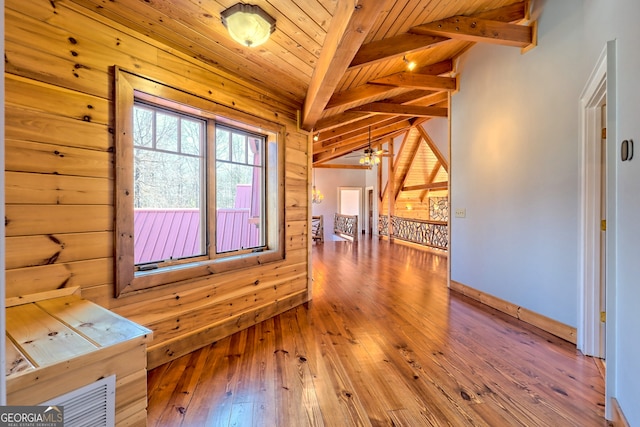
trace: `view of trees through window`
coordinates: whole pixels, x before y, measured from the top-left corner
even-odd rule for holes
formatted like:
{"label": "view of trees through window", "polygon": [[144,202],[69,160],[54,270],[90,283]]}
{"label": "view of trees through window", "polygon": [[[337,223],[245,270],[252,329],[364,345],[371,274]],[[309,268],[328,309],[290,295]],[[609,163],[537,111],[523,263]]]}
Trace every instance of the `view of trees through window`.
{"label": "view of trees through window", "polygon": [[134,108],[134,183],[134,208],[190,208],[199,209],[202,204],[203,195],[202,182],[204,155],[203,149],[205,122],[167,112],[141,106]]}
{"label": "view of trees through window", "polygon": [[[216,131],[216,148],[217,208],[236,208],[237,190],[238,186],[245,185],[252,185],[254,178],[261,178],[262,160],[261,156],[262,150],[262,140],[258,138],[223,127],[218,127]],[[256,179],[258,186],[261,179]]]}

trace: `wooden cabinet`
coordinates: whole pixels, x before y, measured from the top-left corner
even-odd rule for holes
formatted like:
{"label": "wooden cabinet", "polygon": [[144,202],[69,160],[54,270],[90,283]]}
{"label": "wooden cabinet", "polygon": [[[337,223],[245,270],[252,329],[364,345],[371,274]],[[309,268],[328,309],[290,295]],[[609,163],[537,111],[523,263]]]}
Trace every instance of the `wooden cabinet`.
{"label": "wooden cabinet", "polygon": [[6,312],[7,368],[7,405],[36,405],[94,382],[110,375],[116,375],[116,425],[146,425],[147,390],[146,377],[147,356],[146,347],[151,338],[151,331],[76,295],[72,294],[25,302],[18,299],[8,300]]}

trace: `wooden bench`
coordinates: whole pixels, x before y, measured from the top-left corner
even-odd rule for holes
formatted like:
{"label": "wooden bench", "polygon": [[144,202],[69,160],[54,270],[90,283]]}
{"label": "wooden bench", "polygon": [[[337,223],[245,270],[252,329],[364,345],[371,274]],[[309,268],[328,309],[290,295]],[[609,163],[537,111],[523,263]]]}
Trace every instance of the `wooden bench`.
{"label": "wooden bench", "polygon": [[98,305],[83,299],[75,292],[64,295],[48,293],[44,295],[7,299],[6,318],[6,372],[8,405],[37,405],[112,375],[116,375],[115,412],[116,425],[145,426],[147,401],[146,366],[146,347],[152,336],[152,332]]}

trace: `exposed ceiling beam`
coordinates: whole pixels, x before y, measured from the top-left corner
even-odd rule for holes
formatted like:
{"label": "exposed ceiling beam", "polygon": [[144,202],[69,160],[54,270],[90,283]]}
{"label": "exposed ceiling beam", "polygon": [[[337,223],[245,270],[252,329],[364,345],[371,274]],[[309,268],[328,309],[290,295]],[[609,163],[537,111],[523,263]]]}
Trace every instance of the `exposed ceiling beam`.
{"label": "exposed ceiling beam", "polygon": [[419,131],[421,136],[430,149],[434,154],[444,169],[448,172],[448,162],[442,154],[435,143],[426,131],[422,126],[417,126],[418,131]]}
{"label": "exposed ceiling beam", "polygon": [[361,140],[354,143],[343,145],[336,147],[331,150],[318,153],[314,153],[313,158],[313,165],[314,167],[320,164],[328,161],[333,160],[346,155],[354,151],[360,150],[368,147],[368,142]]}
{"label": "exposed ceiling beam", "polygon": [[[339,135],[343,126],[370,119],[376,115],[370,113],[351,111],[345,111],[345,112],[324,118],[320,120],[316,123],[315,133],[319,134],[319,140],[327,139]],[[438,92],[421,90],[411,90],[402,94],[387,99],[387,101],[398,104],[417,105],[428,106],[440,103],[448,99],[448,95],[446,91]],[[328,131],[330,133],[325,136]]]}
{"label": "exposed ceiling beam", "polygon": [[[415,141],[415,143],[413,144],[411,152],[409,156],[409,160],[406,168],[402,172],[400,179],[400,185],[395,189],[394,194],[394,201],[397,201],[403,187],[404,187],[405,183],[418,152],[419,151],[420,143],[419,141]],[[406,133],[409,134],[409,132]]]}
{"label": "exposed ceiling beam", "polygon": [[[396,123],[403,123],[400,132],[404,132],[407,128],[406,124],[416,128],[422,132],[425,131],[419,125],[430,119],[425,117],[411,118],[406,123],[406,117],[395,115],[371,114],[370,116],[359,120],[354,120],[347,124],[324,131],[317,134],[318,139],[313,144],[313,150],[314,154],[335,150],[343,146],[351,147],[351,150],[346,150],[346,153],[363,147],[352,148],[351,144],[368,138],[368,128],[371,127],[373,132],[373,140],[377,140],[380,138],[378,129],[389,127]],[[434,102],[440,106],[436,108],[442,108],[446,110],[446,102],[448,97],[446,92],[432,94],[425,98],[428,103]],[[435,144],[431,141],[436,150]]]}
{"label": "exposed ceiling beam", "polygon": [[334,94],[329,101],[326,107],[326,109],[334,108],[343,105],[360,101],[362,100],[376,97],[397,89],[397,86],[390,86],[375,84],[370,84],[366,83],[352,89]]}
{"label": "exposed ceiling beam", "polygon": [[438,190],[447,189],[448,187],[448,182],[446,181],[444,182],[438,182],[426,184],[422,184],[418,185],[402,187],[402,191],[409,191],[424,190],[428,189],[433,190]]}
{"label": "exposed ceiling beam", "polygon": [[[318,121],[316,124],[314,132],[319,134],[319,139],[322,140],[335,136],[336,132],[326,138],[324,135],[327,131],[341,127],[345,125],[370,118],[375,115],[369,113],[350,111],[345,112],[331,116],[326,117]],[[427,106],[439,103],[448,99],[448,95],[446,91],[437,92],[426,90],[415,89],[387,99],[387,101],[398,104],[418,105]]]}
{"label": "exposed ceiling beam", "polygon": [[313,143],[314,150],[331,144],[340,141],[339,137],[350,134],[357,131],[363,132],[369,128],[369,126],[375,126],[389,119],[393,119],[395,116],[377,115],[369,115],[366,118],[346,124],[318,134],[319,135],[318,140]]}
{"label": "exposed ceiling beam", "polygon": [[[408,33],[364,44],[356,54],[348,69],[353,69],[381,62],[393,58],[402,56],[412,52],[426,49],[440,43],[444,43],[450,40],[449,36],[444,37],[415,33],[410,30]],[[528,1],[523,1],[506,6],[472,15],[474,18],[503,22],[517,22],[528,19]],[[417,38],[411,36],[421,36],[425,38]]]}
{"label": "exposed ceiling beam", "polygon": [[337,6],[328,31],[325,40],[318,62],[314,70],[304,102],[301,127],[306,130],[311,130],[320,117],[341,79],[365,38],[377,20],[378,15],[388,13],[391,0],[357,0],[356,4],[352,1],[337,2]]}
{"label": "exposed ceiling beam", "polygon": [[392,98],[388,98],[385,102],[404,105],[412,105],[429,106],[438,104],[449,99],[447,91],[442,91],[438,92],[421,90],[417,89],[405,93]]}
{"label": "exposed ceiling beam", "polygon": [[453,62],[451,59],[449,59],[435,63],[423,66],[415,70],[415,72],[420,74],[439,75],[452,72],[453,70]]}
{"label": "exposed ceiling beam", "polygon": [[314,132],[323,132],[360,120],[365,119],[370,116],[370,114],[358,112],[344,112],[339,114],[338,114],[321,119],[316,123]]}
{"label": "exposed ceiling beam", "polygon": [[[432,170],[428,176],[426,176],[426,170],[425,173],[425,180],[427,184],[432,183],[433,183],[438,173],[441,166],[441,162],[437,160]],[[429,191],[430,190],[426,189],[421,191],[421,193],[419,197],[420,201],[423,202],[426,195],[427,195]]]}
{"label": "exposed ceiling beam", "polygon": [[368,43],[363,45],[357,53],[349,67],[350,70],[384,61],[390,58],[403,56],[409,53],[426,49],[427,48],[450,40],[450,38],[446,37],[406,33],[397,36]]}
{"label": "exposed ceiling beam", "polygon": [[[397,85],[389,85],[371,84],[367,83],[352,89],[337,93],[332,96],[325,109],[333,108],[347,104],[373,98],[397,89]],[[414,71],[416,74],[439,75],[448,73],[453,71],[453,62],[451,59],[424,66]]]}
{"label": "exposed ceiling beam", "polygon": [[[401,135],[405,134],[408,128],[407,127],[403,127],[384,135],[384,138],[372,139],[372,145],[371,143],[373,149],[381,149],[382,145],[386,143],[388,144],[390,140],[392,140]],[[391,157],[390,153],[385,153],[380,157]],[[412,127],[412,124],[408,125]]]}
{"label": "exposed ceiling beam", "polygon": [[513,23],[528,19],[529,5],[530,1],[521,1],[523,2],[514,3],[510,5],[472,15],[470,16],[476,18],[504,22],[509,22]]}
{"label": "exposed ceiling beam", "polygon": [[371,80],[369,83],[392,85],[403,87],[427,90],[439,90],[454,91],[457,87],[457,78],[443,77],[407,72],[402,72]]}
{"label": "exposed ceiling beam", "polygon": [[336,164],[321,163],[319,164],[314,164],[313,167],[316,168],[321,168],[342,169],[370,169],[369,166],[364,165]]}
{"label": "exposed ceiling beam", "polygon": [[525,47],[533,44],[533,34],[532,27],[472,17],[460,16],[456,16],[410,28],[412,33],[447,37],[458,40],[490,43],[524,48]]}
{"label": "exposed ceiling beam", "polygon": [[[339,144],[330,148],[327,150],[322,152],[314,153],[313,158],[314,165],[328,161],[337,158],[354,151],[368,147],[369,143],[368,138],[364,134],[364,138],[360,138],[354,142],[346,144]],[[378,131],[374,136],[372,131],[372,138],[378,139],[382,138],[395,137],[397,133],[402,133],[411,126],[411,122],[409,120],[405,120],[394,124]]]}
{"label": "exposed ceiling beam", "polygon": [[[314,143],[314,154],[332,150],[343,145],[364,141],[368,143],[369,139],[369,125],[364,129],[357,129],[334,138]],[[403,129],[411,125],[411,122],[404,117],[392,117],[370,124],[371,134],[371,139],[378,139],[385,136],[391,131],[397,130],[396,124],[401,123],[400,129]]]}
{"label": "exposed ceiling beam", "polygon": [[[430,120],[430,118],[426,117],[419,117],[421,118],[416,118],[413,124],[414,127],[418,126]],[[440,101],[440,105],[443,105],[442,101],[441,103]]]}
{"label": "exposed ceiling beam", "polygon": [[[394,170],[396,170],[399,164],[399,162],[408,144],[408,140],[410,135],[410,131],[405,131],[407,132],[404,132],[403,138],[399,148],[395,154],[393,160],[393,166]],[[389,156],[388,152],[385,156]]]}
{"label": "exposed ceiling beam", "polygon": [[356,107],[348,111],[357,111],[368,112],[378,114],[390,114],[402,116],[419,117],[448,117],[448,108],[428,106],[423,106],[403,105],[384,102],[375,102]]}

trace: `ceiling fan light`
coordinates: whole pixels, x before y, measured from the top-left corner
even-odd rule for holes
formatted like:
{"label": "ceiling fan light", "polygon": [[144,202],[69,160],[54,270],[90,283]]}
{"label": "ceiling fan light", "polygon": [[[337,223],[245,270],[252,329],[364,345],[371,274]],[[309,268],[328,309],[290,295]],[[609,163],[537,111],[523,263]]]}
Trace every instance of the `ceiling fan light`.
{"label": "ceiling fan light", "polygon": [[380,163],[380,159],[376,151],[371,148],[371,129],[369,126],[368,135],[368,147],[363,150],[363,154],[359,161],[360,164],[367,166],[371,169],[372,165],[377,165]]}
{"label": "ceiling fan light", "polygon": [[275,32],[275,20],[257,5],[238,3],[221,12],[222,23],[227,29],[231,37],[238,42],[248,47],[253,47],[258,46],[267,41],[271,33]]}

